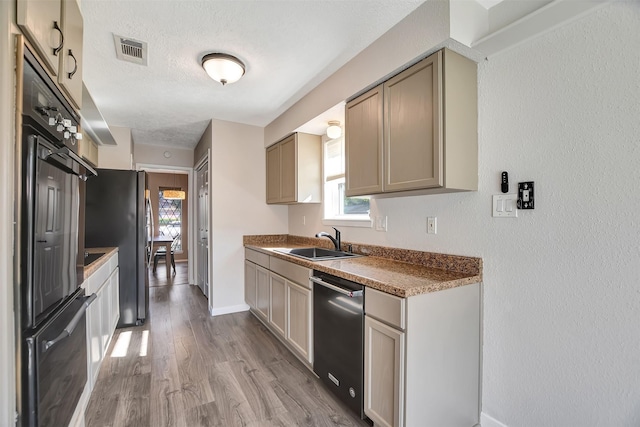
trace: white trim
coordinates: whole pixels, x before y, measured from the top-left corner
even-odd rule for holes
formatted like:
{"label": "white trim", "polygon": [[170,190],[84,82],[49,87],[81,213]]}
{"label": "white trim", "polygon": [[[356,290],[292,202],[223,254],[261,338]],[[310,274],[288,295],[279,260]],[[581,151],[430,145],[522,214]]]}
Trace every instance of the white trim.
{"label": "white trim", "polygon": [[241,304],[239,305],[216,308],[209,307],[210,315],[214,316],[242,312],[247,311],[251,308],[246,304]]}
{"label": "white trim", "polygon": [[480,425],[483,427],[509,427],[505,424],[499,421],[483,412],[482,411],[480,421]]}
{"label": "white trim", "polygon": [[612,0],[586,0],[582,1],[562,0],[556,0],[498,30],[483,37],[472,43],[471,47],[484,54],[488,57],[515,47],[548,32],[561,27],[591,12],[608,4]]}
{"label": "white trim", "polygon": [[370,219],[348,219],[350,218],[333,219],[327,218],[322,220],[323,225],[349,227],[372,228],[374,222]]}

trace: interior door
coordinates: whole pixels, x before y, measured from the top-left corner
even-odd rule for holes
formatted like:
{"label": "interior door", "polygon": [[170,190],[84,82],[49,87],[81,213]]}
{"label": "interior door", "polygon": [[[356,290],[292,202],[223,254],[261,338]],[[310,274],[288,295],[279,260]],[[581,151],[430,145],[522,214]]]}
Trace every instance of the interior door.
{"label": "interior door", "polygon": [[208,276],[209,266],[208,262],[209,258],[209,193],[208,166],[208,162],[204,162],[197,170],[196,175],[196,183],[198,191],[197,212],[197,225],[198,231],[197,254],[197,264],[196,283],[207,299],[209,294],[209,281]]}

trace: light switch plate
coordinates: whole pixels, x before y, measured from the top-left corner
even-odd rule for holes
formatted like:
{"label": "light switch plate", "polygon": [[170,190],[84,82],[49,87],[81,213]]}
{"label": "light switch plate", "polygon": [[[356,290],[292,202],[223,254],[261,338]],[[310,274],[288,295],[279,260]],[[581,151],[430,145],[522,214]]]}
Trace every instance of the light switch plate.
{"label": "light switch plate", "polygon": [[377,231],[387,231],[387,216],[377,216],[375,220],[375,226]]}
{"label": "light switch plate", "polygon": [[493,200],[492,217],[502,217],[506,218],[511,217],[517,217],[517,206],[518,194],[507,194],[493,195]]}
{"label": "light switch plate", "polygon": [[437,217],[428,217],[427,220],[427,233],[430,234],[437,234]]}

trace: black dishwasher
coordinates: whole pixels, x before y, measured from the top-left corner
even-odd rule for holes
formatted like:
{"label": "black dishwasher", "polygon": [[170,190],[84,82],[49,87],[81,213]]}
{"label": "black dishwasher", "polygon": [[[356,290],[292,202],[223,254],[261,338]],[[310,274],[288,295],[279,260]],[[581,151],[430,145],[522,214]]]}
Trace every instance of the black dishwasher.
{"label": "black dishwasher", "polygon": [[361,418],[364,418],[363,407],[363,359],[364,287],[357,283],[315,270],[311,279],[313,283],[314,333],[314,371],[332,392]]}

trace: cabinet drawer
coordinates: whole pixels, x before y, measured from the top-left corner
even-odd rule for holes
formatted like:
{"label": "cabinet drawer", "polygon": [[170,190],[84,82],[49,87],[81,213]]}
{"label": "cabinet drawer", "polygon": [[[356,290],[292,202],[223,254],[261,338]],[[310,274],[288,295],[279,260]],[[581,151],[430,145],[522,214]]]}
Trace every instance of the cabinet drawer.
{"label": "cabinet drawer", "polygon": [[309,279],[312,270],[275,257],[271,257],[270,264],[270,270],[306,288],[310,289],[311,287]]}
{"label": "cabinet drawer", "polygon": [[245,248],[245,259],[246,259],[265,268],[269,269],[269,255],[267,254],[250,249]]}
{"label": "cabinet drawer", "polygon": [[370,316],[402,330],[406,329],[406,299],[402,298],[369,288],[365,288],[365,311],[366,315]]}

